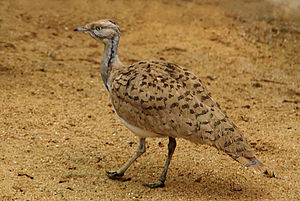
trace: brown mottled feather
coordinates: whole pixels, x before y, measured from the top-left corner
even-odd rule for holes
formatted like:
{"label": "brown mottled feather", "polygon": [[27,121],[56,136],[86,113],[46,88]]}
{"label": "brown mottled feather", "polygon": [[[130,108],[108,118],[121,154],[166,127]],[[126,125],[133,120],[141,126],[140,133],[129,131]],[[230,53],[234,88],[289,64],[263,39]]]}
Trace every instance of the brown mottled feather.
{"label": "brown mottled feather", "polygon": [[[144,130],[150,131],[160,136],[170,136],[183,138],[195,143],[207,144],[215,147],[223,151],[244,165],[251,164],[256,158],[252,149],[236,127],[221,110],[219,106],[210,96],[210,94],[199,78],[186,69],[174,64],[163,62],[143,61],[129,66],[114,70],[110,75],[111,97],[112,103],[118,115],[128,123]],[[250,166],[256,171],[262,172],[262,165],[260,162],[255,165]]]}

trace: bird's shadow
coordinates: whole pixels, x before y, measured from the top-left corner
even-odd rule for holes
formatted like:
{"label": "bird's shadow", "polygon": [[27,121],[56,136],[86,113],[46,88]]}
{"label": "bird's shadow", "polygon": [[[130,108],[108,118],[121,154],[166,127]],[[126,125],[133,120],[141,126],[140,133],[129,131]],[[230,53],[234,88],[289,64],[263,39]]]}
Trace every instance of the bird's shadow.
{"label": "bird's shadow", "polygon": [[[175,171],[170,171],[167,177],[164,188],[152,189],[154,193],[158,191],[161,193],[167,192],[169,194],[175,195],[188,196],[188,198],[199,197],[199,195],[209,198],[220,198],[224,199],[226,198],[230,199],[251,198],[251,199],[266,198],[267,196],[265,191],[264,184],[257,181],[255,181],[255,176],[252,181],[240,175],[237,175],[233,172],[230,173],[226,172],[222,175],[215,174],[214,172],[209,173],[199,170],[198,177],[195,173],[191,174],[191,170],[188,169],[188,167],[182,167],[180,172],[187,172],[187,174],[179,177]],[[160,172],[159,170],[154,176],[150,178],[145,176],[140,176],[145,174],[150,176],[153,171],[151,170],[144,169],[143,173],[140,172],[139,176],[131,174],[134,172],[128,171],[126,175],[132,178],[130,185],[136,185],[135,189],[139,189],[142,183],[147,182],[153,182],[153,179],[158,179]],[[244,178],[241,182],[241,178],[237,178],[240,177]],[[263,182],[262,179],[258,181]]]}

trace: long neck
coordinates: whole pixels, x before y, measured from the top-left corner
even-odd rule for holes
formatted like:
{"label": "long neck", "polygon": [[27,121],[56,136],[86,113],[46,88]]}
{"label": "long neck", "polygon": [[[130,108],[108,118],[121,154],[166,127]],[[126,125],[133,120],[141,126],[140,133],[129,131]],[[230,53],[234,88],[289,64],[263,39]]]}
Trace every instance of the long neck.
{"label": "long neck", "polygon": [[100,70],[103,81],[108,90],[109,90],[109,85],[108,80],[109,74],[114,63],[119,64],[121,64],[118,57],[118,50],[119,36],[115,36],[113,39],[104,41],[105,45],[103,54],[102,55],[101,63],[100,66]]}

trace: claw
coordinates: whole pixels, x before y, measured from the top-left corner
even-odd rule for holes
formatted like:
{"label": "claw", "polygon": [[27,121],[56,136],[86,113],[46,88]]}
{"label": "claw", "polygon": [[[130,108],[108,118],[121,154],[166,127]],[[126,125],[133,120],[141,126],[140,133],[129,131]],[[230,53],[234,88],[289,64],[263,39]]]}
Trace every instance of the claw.
{"label": "claw", "polygon": [[151,188],[155,188],[164,187],[165,186],[164,182],[160,181],[152,183],[144,183],[143,186],[146,186]]}
{"label": "claw", "polygon": [[123,178],[124,174],[125,173],[119,173],[116,171],[109,171],[107,170],[106,172],[108,177],[113,180],[128,181],[132,180],[130,179],[132,178]]}

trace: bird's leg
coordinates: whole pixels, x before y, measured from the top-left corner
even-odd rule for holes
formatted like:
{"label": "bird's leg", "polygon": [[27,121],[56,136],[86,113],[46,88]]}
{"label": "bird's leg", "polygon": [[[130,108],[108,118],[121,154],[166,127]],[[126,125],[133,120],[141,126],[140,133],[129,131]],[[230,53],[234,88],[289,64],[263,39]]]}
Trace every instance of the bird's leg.
{"label": "bird's leg", "polygon": [[122,179],[122,175],[123,176],[125,172],[136,159],[144,153],[146,149],[145,144],[145,138],[140,138],[140,143],[138,148],[136,152],[133,156],[122,168],[117,171],[106,171],[107,174],[110,179],[115,180],[130,180],[130,178],[128,179]]}
{"label": "bird's leg", "polygon": [[171,137],[169,137],[168,152],[168,154],[164,168],[164,169],[158,181],[159,182],[150,183],[146,183],[142,185],[147,186],[149,187],[152,188],[164,187],[165,185],[164,183],[166,179],[167,172],[171,159],[176,147],[176,142],[175,138]]}

